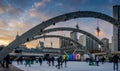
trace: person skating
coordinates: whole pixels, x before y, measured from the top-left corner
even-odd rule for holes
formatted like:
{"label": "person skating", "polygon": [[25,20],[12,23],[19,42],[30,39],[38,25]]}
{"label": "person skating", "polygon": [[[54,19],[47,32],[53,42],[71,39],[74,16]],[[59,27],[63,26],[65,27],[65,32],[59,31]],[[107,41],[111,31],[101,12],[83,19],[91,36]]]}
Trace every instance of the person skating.
{"label": "person skating", "polygon": [[8,54],[4,59],[3,63],[3,67],[7,66],[5,67],[8,68],[9,68],[10,58],[10,56]]}
{"label": "person skating", "polygon": [[113,63],[113,70],[115,70],[115,66],[117,71],[118,69],[118,62],[120,59],[118,55],[116,54],[115,54],[112,59]]}
{"label": "person skating", "polygon": [[100,57],[96,56],[95,61],[96,61],[96,65],[99,66],[99,58]]}
{"label": "person skating", "polygon": [[54,60],[55,60],[53,56],[52,55],[51,61],[52,59],[52,66],[54,66]]}
{"label": "person skating", "polygon": [[64,60],[65,64],[65,67],[67,67],[67,65],[68,57],[66,56]]}
{"label": "person skating", "polygon": [[42,59],[43,58],[39,57],[39,62],[41,66],[42,64]]}
{"label": "person skating", "polygon": [[103,55],[103,57],[101,59],[102,64],[104,64],[105,59]]}
{"label": "person skating", "polygon": [[51,66],[51,56],[50,58],[49,56],[48,61],[49,66]]}
{"label": "person skating", "polygon": [[27,57],[26,56],[25,63],[26,68],[28,64],[30,68],[31,66],[30,59],[31,58]]}
{"label": "person skating", "polygon": [[60,63],[61,69],[63,66],[63,59],[61,55],[60,57]]}

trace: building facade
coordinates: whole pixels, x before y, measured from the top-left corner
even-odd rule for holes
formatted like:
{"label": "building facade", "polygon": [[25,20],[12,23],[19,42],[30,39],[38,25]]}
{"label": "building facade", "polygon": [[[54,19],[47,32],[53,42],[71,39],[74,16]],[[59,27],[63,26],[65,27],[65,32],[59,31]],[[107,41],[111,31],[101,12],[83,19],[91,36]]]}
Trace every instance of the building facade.
{"label": "building facade", "polygon": [[107,38],[102,38],[101,41],[105,44],[104,49],[101,50],[105,51],[109,49],[109,39]]}
{"label": "building facade", "polygon": [[81,35],[79,38],[79,43],[80,43],[84,46],[86,46],[87,50],[91,50],[89,51],[94,50],[98,50],[99,48],[99,46],[97,42],[90,38],[85,35]]}

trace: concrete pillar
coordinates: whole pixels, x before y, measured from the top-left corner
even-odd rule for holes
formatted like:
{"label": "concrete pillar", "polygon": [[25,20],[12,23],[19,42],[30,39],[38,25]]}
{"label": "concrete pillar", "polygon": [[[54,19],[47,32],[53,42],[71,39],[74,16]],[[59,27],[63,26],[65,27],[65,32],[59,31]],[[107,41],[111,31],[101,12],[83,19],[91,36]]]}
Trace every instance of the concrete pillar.
{"label": "concrete pillar", "polygon": [[[120,51],[120,26],[119,28],[113,25],[113,44],[114,52]],[[113,7],[113,17],[120,22],[120,5],[116,5],[114,6]]]}

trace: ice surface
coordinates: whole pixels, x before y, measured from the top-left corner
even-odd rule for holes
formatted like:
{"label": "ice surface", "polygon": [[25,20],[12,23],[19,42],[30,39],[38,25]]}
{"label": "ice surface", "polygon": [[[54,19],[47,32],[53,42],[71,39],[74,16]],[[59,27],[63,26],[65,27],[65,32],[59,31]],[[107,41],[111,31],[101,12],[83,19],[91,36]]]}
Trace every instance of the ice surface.
{"label": "ice surface", "polygon": [[[29,67],[25,67],[25,65],[17,65],[17,63],[15,62],[13,62],[13,65],[25,71],[113,71],[113,63],[109,63],[107,62],[102,65],[103,64],[99,63],[99,66],[94,66],[96,65],[92,66],[89,66],[88,63],[84,62],[78,62],[72,61],[74,62],[68,62],[67,67],[66,69],[63,63],[63,68],[59,69],[58,69],[54,66],[48,66],[47,62],[45,60],[42,65],[41,67],[39,63],[32,64],[31,67],[27,66]],[[120,62],[119,64],[119,71],[120,69]],[[55,61],[55,66],[57,64]]]}

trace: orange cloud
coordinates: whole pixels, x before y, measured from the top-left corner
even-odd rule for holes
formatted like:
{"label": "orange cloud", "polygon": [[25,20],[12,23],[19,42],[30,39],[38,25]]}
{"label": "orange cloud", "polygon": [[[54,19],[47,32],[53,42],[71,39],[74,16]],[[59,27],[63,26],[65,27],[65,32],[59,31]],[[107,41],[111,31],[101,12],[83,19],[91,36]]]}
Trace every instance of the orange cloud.
{"label": "orange cloud", "polygon": [[[21,22],[18,20],[12,19],[14,20],[11,20],[8,24],[4,23],[6,22],[0,21],[0,27],[1,25],[0,30],[0,34],[1,32],[0,37],[0,44],[3,45],[7,45],[8,44],[15,39],[16,33],[19,32],[19,34],[22,34],[28,30],[32,27],[34,27],[34,24],[32,24],[32,25],[25,22]],[[14,36],[13,37],[13,35],[14,35]]]}
{"label": "orange cloud", "polygon": [[1,40],[0,41],[0,45],[4,45],[2,44],[7,45],[9,44],[9,41]]}
{"label": "orange cloud", "polygon": [[100,38],[107,37],[109,36],[102,31],[99,32],[99,36],[97,31],[96,30],[94,33],[94,35]]}
{"label": "orange cloud", "polygon": [[[35,24],[29,24],[25,22],[22,22],[18,20],[14,19],[13,19],[7,24],[6,24],[3,22],[0,23],[0,26],[5,27],[3,28],[5,29],[1,29],[1,27],[0,28],[1,30],[0,31],[1,35],[0,33],[0,45],[7,45],[15,39],[17,33],[18,31],[20,35],[27,31],[31,28],[35,26]],[[58,40],[53,38],[52,39],[54,40],[48,39],[45,40],[45,44],[46,47],[50,47],[51,45],[51,41],[54,42],[53,45],[53,47],[58,47]],[[32,41],[24,44],[29,48],[35,48],[38,43],[38,40],[34,40],[36,41]],[[42,40],[40,39],[42,41],[44,41],[42,38]]]}

